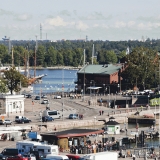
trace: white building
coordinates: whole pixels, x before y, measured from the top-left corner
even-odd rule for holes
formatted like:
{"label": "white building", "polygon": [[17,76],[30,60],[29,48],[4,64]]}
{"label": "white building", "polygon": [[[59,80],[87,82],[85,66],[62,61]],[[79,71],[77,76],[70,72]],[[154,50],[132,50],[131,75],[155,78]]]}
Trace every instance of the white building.
{"label": "white building", "polygon": [[24,115],[24,95],[14,95],[0,94],[0,116],[6,116],[8,117],[18,115]]}
{"label": "white building", "polygon": [[117,122],[116,122],[114,117],[110,117],[108,122],[105,123],[105,125],[107,129],[107,133],[110,134],[120,134],[120,124]]}

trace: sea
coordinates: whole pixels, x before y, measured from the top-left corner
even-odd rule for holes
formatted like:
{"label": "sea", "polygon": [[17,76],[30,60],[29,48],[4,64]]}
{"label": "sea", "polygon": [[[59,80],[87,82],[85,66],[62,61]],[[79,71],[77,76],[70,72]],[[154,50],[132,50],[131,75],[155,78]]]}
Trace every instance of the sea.
{"label": "sea", "polygon": [[[33,93],[35,94],[39,94],[40,92],[45,94],[49,93],[60,92],[68,92],[75,91],[75,83],[77,80],[77,71],[79,70],[65,69],[37,69],[36,72],[36,76],[44,74],[47,75],[42,78],[42,80],[38,83],[32,84],[33,88]],[[30,75],[33,76],[34,74],[34,70],[30,70]]]}

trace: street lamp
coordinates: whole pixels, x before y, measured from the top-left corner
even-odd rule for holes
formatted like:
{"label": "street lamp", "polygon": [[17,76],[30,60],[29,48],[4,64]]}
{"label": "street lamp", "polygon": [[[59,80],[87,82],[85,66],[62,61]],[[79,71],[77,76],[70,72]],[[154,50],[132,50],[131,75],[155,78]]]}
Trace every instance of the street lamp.
{"label": "street lamp", "polygon": [[148,95],[148,104],[149,106],[149,101],[150,95]]}
{"label": "street lamp", "polygon": [[92,81],[90,81],[90,100],[91,98],[91,89]]}
{"label": "street lamp", "polygon": [[105,84],[103,84],[104,92],[104,97],[105,95]]}
{"label": "street lamp", "polygon": [[118,86],[118,94],[119,92],[120,85],[118,84],[117,88]]}
{"label": "street lamp", "polygon": [[107,90],[107,87],[109,88],[109,95],[108,93],[109,98],[108,101],[109,99],[108,104],[109,107],[110,105],[110,87],[111,86],[107,86],[106,88]]}
{"label": "street lamp", "polygon": [[84,83],[83,90],[83,101],[85,101],[85,85]]}
{"label": "street lamp", "polygon": [[96,121],[96,117],[94,117],[94,128],[95,130]]}
{"label": "street lamp", "polygon": [[75,84],[76,96],[77,94],[77,84]]}

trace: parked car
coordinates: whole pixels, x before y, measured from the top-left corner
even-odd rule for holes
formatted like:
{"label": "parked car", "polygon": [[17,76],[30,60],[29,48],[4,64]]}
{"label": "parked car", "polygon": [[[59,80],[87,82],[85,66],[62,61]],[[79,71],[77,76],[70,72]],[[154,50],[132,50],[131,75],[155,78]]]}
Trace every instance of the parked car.
{"label": "parked car", "polygon": [[28,160],[36,160],[36,158],[34,154],[23,154],[23,158],[24,157],[28,158]]}
{"label": "parked car", "polygon": [[25,117],[23,117],[14,121],[18,122],[16,123],[30,123],[31,121],[31,120]]}
{"label": "parked car", "polygon": [[0,154],[0,160],[5,160],[6,159],[4,155],[3,157],[3,154]]}
{"label": "parked car", "polygon": [[49,100],[48,99],[44,99],[41,104],[49,104]]}
{"label": "parked car", "polygon": [[53,118],[49,116],[46,116],[42,117],[42,120],[43,122],[54,121],[54,118]]}
{"label": "parked car", "polygon": [[70,114],[69,117],[69,119],[78,119],[78,114]]}
{"label": "parked car", "polygon": [[42,95],[41,98],[47,98],[47,95]]}
{"label": "parked car", "polygon": [[2,159],[4,159],[2,160],[8,159],[9,156],[14,156],[18,155],[18,149],[14,148],[5,148],[1,153],[1,155],[3,155]]}
{"label": "parked car", "polygon": [[54,99],[61,99],[61,96],[60,95],[56,95],[55,94]]}
{"label": "parked car", "polygon": [[36,96],[35,99],[36,100],[40,100],[40,96]]}
{"label": "parked car", "polygon": [[12,121],[8,119],[4,120],[0,120],[0,124],[3,125],[7,125],[5,124],[10,125],[12,124]]}
{"label": "parked car", "polygon": [[28,160],[28,158],[26,157],[21,156],[17,155],[18,156],[10,156],[6,159],[9,160]]}
{"label": "parked car", "polygon": [[32,95],[30,94],[26,94],[25,97],[28,98],[32,98]]}

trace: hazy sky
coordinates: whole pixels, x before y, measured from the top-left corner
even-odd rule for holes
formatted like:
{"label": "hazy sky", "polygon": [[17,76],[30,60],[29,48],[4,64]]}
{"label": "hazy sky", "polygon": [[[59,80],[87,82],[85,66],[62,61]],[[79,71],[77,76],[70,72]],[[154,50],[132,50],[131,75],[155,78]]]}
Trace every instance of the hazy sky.
{"label": "hazy sky", "polygon": [[155,39],[160,38],[160,0],[0,0],[0,39],[5,36],[10,37],[11,40],[36,40],[35,35],[37,35],[37,39],[41,39],[40,32],[40,23],[42,26],[42,40],[48,39],[51,40],[57,40],[66,39],[70,40],[77,39],[85,39],[87,34],[89,40],[120,40],[137,39],[139,40],[143,38],[141,37]]}

